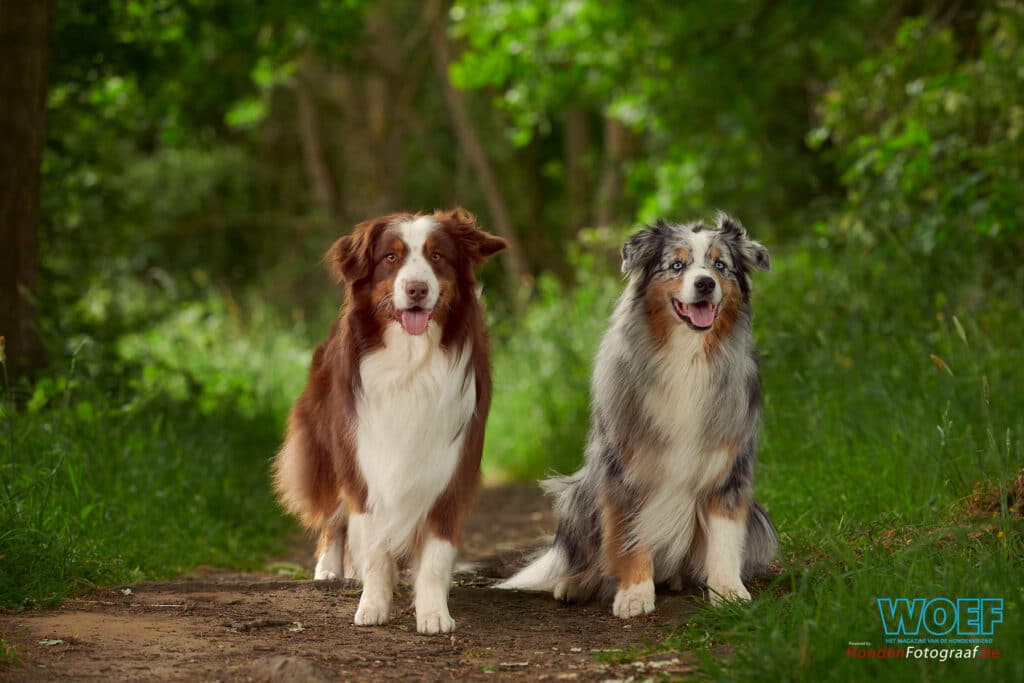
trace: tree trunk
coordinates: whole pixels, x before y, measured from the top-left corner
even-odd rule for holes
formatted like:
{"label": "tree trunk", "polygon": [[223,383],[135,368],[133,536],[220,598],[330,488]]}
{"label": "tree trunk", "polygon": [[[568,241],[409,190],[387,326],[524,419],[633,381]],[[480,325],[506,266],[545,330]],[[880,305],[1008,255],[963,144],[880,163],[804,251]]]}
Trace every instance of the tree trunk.
{"label": "tree trunk", "polygon": [[623,192],[623,180],[622,166],[632,156],[635,142],[631,133],[624,123],[607,115],[604,120],[604,157],[602,174],[596,197],[595,216],[597,225],[602,226],[613,225],[624,218],[622,214]]}
{"label": "tree trunk", "polygon": [[40,208],[41,163],[45,139],[46,85],[52,0],[0,0],[0,135],[4,141],[0,145],[0,336],[5,336],[8,373],[12,379],[29,376],[41,366],[44,359],[32,300],[36,279]]}
{"label": "tree trunk", "polygon": [[449,77],[449,67],[451,59],[440,2],[434,2],[429,4],[430,18],[430,41],[436,67],[443,86],[444,95],[458,140],[478,176],[493,222],[493,230],[509,244],[503,255],[512,293],[517,294],[529,271],[517,236],[514,230],[507,204],[496,179],[495,173],[468,113],[462,93],[453,86]]}
{"label": "tree trunk", "polygon": [[312,92],[313,86],[307,69],[301,69],[296,84],[295,90],[298,118],[298,125],[302,146],[303,158],[317,203],[325,217],[332,222],[341,222],[342,213],[338,198],[337,182],[327,157],[327,153],[321,133],[321,123],[317,105]]}
{"label": "tree trunk", "polygon": [[579,229],[585,226],[589,218],[589,203],[587,193],[589,185],[585,158],[589,143],[587,112],[578,106],[570,106],[565,113],[565,128],[564,147],[566,178],[567,211],[571,236],[575,236]]}
{"label": "tree trunk", "polygon": [[430,66],[431,56],[426,41],[426,23],[400,36],[397,3],[379,3],[367,13],[357,64],[339,71],[321,67],[315,71],[319,86],[316,90],[332,107],[321,111],[330,116],[324,129],[329,145],[332,135],[337,143],[337,177],[342,181],[339,186],[339,200],[350,222],[359,222],[369,216],[406,209],[402,202],[406,171],[405,158],[408,138],[417,127],[422,113],[415,105],[424,81],[423,74]]}

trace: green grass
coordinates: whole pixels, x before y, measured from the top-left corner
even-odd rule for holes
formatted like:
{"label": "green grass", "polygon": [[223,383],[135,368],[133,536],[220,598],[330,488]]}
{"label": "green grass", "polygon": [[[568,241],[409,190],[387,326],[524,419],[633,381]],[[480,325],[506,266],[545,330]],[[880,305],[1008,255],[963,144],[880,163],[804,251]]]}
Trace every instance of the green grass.
{"label": "green grass", "polygon": [[202,564],[256,569],[294,527],[275,505],[269,485],[269,461],[280,441],[286,409],[304,377],[303,343],[281,330],[269,336],[259,315],[244,324],[225,313],[221,304],[211,300],[203,311],[189,309],[136,339],[123,340],[121,356],[136,369],[110,379],[90,361],[86,350],[66,372],[38,383],[26,406],[16,411],[4,400],[0,422],[0,604],[9,607],[53,605],[78,588],[166,577]]}
{"label": "green grass", "polygon": [[15,648],[13,644],[8,641],[5,637],[0,636],[0,671],[17,667],[21,665],[22,661],[21,655]]}

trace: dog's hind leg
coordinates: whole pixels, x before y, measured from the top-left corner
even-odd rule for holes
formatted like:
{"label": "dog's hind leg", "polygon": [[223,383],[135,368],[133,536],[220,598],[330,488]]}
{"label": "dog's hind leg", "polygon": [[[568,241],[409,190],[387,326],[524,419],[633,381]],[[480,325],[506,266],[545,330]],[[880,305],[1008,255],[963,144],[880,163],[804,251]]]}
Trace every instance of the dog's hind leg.
{"label": "dog's hind leg", "polygon": [[558,580],[553,589],[553,597],[557,600],[569,603],[576,603],[588,601],[598,590],[601,586],[601,576],[594,571],[587,571],[582,574],[564,577]]}
{"label": "dog's hind leg", "polygon": [[342,577],[351,578],[355,575],[351,570],[351,562],[346,563],[346,540],[348,519],[344,503],[338,509],[328,520],[320,532],[317,551],[317,561],[314,573],[314,580],[334,580]]}

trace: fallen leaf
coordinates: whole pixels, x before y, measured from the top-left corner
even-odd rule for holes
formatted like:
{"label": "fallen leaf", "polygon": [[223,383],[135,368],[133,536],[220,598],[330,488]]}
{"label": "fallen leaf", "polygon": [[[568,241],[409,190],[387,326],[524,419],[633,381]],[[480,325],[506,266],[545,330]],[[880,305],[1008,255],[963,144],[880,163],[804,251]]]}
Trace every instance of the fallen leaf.
{"label": "fallen leaf", "polygon": [[64,640],[58,639],[44,639],[39,641],[39,644],[45,646],[54,646],[66,644]]}

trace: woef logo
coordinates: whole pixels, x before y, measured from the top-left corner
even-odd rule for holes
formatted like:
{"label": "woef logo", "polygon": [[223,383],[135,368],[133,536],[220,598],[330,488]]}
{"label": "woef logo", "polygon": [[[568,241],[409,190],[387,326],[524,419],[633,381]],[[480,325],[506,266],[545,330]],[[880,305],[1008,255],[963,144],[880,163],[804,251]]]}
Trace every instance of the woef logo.
{"label": "woef logo", "polygon": [[871,641],[849,642],[846,652],[846,659],[904,659],[949,661],[968,659],[991,660],[999,659],[1003,653],[998,649],[991,646],[996,625],[1003,622],[1004,601],[1000,598],[953,598],[877,598],[877,605],[885,635],[885,646],[871,647]]}
{"label": "woef logo", "polygon": [[1003,598],[959,598],[955,600],[940,597],[931,599],[919,598],[878,598],[877,602],[886,636],[897,637],[930,636],[934,637],[949,636],[976,637],[993,635],[995,625],[1003,621]]}

